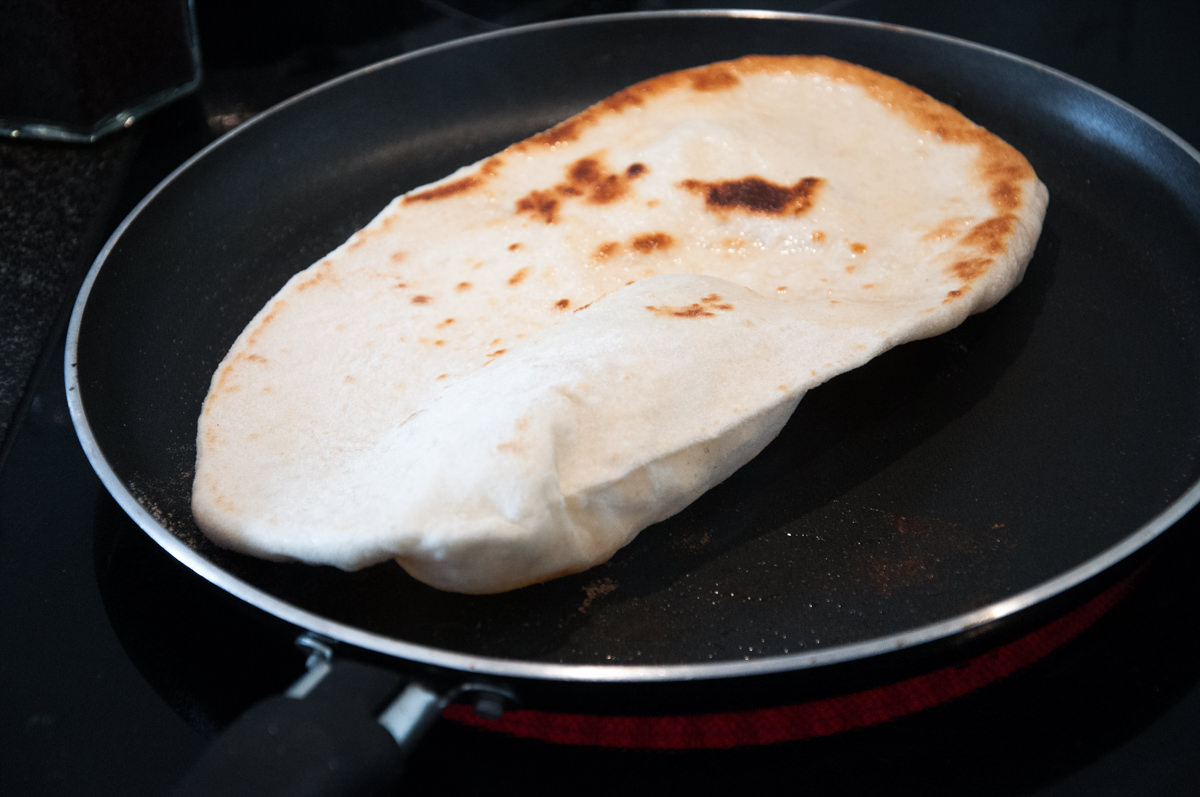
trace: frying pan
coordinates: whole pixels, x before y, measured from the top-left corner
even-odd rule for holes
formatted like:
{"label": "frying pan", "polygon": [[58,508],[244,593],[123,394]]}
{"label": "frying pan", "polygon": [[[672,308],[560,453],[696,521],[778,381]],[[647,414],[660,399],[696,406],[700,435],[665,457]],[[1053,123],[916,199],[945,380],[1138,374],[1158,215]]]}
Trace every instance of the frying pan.
{"label": "frying pan", "polygon": [[[447,700],[465,691],[528,705],[605,710],[707,709],[818,693],[833,681],[901,672],[909,655],[938,656],[1004,633],[1120,574],[1200,498],[1200,347],[1195,310],[1200,299],[1200,156],[1153,120],[1086,84],[1027,60],[944,36],[860,21],[778,13],[667,12],[578,19],[478,36],[389,60],[301,94],[240,127],[190,159],[144,199],[105,245],[83,286],[69,327],[66,369],[71,416],[90,462],[121,507],[163,548],[215,586],[305,631],[315,664],[293,695],[316,694],[333,646],[412,679],[385,715],[392,734],[408,746]],[[238,332],[288,277],[338,245],[393,197],[553,124],[618,89],[661,72],[751,53],[827,53],[895,75],[961,110],[1024,152],[1050,190],[1050,212],[1025,281],[1001,304],[942,337],[906,345],[809,393],[782,434],[753,462],[677,516],[648,530],[610,562],[585,573],[502,595],[461,597],[426,588],[390,564],[355,573],[259,561],[216,549],[198,533],[188,511],[196,419],[212,373]]]}

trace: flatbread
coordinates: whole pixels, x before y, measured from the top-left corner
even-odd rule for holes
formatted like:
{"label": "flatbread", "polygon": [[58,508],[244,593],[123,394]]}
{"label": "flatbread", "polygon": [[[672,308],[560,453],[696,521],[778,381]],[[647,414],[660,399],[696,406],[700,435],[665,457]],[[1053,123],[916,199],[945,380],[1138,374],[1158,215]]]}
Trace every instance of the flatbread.
{"label": "flatbread", "polygon": [[220,545],[258,556],[356,569],[393,558],[416,578],[440,589],[471,593],[500,592],[584,569],[607,560],[644,528],[677,512],[752,458],[779,432],[806,391],[900,343],[941,333],[998,301],[1020,281],[1039,235],[1048,194],[1026,159],[1006,143],[913,87],[865,68],[823,57],[748,57],[659,76],[622,91],[539,135],[397,198],[337,250],[292,278],[247,326],[215,373],[199,421],[193,511],[200,528]]}

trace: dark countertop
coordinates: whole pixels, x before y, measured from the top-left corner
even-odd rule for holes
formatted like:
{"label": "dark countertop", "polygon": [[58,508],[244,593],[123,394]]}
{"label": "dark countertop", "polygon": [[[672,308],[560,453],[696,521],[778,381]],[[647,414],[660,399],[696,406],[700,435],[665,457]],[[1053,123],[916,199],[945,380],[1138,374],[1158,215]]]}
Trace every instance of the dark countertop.
{"label": "dark countertop", "polygon": [[0,443],[4,440],[19,403],[28,387],[34,365],[50,337],[51,330],[89,258],[100,245],[97,217],[105,215],[113,181],[129,142],[119,139],[88,147],[56,146],[33,142],[0,142],[0,195],[5,198],[0,207],[0,318],[5,319],[4,337],[0,338]]}

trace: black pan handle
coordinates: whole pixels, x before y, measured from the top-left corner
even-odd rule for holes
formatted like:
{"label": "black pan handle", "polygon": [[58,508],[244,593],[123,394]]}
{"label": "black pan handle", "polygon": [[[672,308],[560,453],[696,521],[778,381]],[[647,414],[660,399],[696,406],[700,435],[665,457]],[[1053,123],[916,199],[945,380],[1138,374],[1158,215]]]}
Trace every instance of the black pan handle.
{"label": "black pan handle", "polygon": [[[284,695],[269,698],[255,705],[221,733],[172,792],[173,797],[246,797],[346,795],[372,795],[395,792],[407,757],[452,698],[471,686],[439,691],[388,668],[353,660],[333,660],[328,647],[306,636],[300,642],[312,650],[307,671]],[[482,704],[497,706],[498,691]]]}

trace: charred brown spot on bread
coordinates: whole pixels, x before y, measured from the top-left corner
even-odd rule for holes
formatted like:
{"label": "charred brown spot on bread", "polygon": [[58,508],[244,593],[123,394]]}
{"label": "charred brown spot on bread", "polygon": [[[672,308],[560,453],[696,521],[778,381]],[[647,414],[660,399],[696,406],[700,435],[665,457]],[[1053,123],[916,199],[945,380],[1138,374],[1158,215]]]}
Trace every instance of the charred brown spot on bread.
{"label": "charred brown spot on bread", "polygon": [[826,233],[822,231],[818,230],[814,230],[811,234],[811,240],[815,243],[819,243],[823,242],[826,238]]}
{"label": "charred brown spot on bread", "polygon": [[516,209],[518,213],[527,213],[541,218],[545,223],[549,224],[555,221],[558,208],[559,200],[550,192],[535,189],[516,202]]}
{"label": "charred brown spot on bread", "polygon": [[517,213],[526,213],[540,217],[547,223],[554,223],[565,201],[581,197],[593,204],[608,204],[625,196],[629,191],[630,183],[642,175],[647,169],[643,164],[633,164],[621,172],[609,171],[597,153],[578,159],[567,166],[564,181],[556,184],[547,189],[534,189],[516,202]]}
{"label": "charred brown spot on bread", "polygon": [[727,302],[719,294],[713,293],[701,298],[700,302],[705,305],[721,310],[733,310],[733,305]]}
{"label": "charred brown spot on bread", "polygon": [[389,258],[392,262],[397,263],[403,262],[408,257],[407,252],[402,250],[398,250],[393,252],[389,256]]}
{"label": "charred brown spot on bread", "polygon": [[235,377],[235,369],[232,363],[224,366],[219,373],[216,384],[217,392],[227,392],[234,389],[232,381]]}
{"label": "charred brown spot on bread", "polygon": [[822,178],[806,177],[789,186],[777,184],[758,176],[748,176],[740,179],[711,182],[689,179],[680,184],[683,189],[702,195],[709,210],[725,212],[734,210],[768,215],[801,214],[809,210],[815,201],[817,191],[824,182]]}
{"label": "charred brown spot on bread", "polygon": [[599,245],[593,254],[593,259],[598,260],[604,260],[615,254],[620,247],[620,243],[613,241],[609,241]]}
{"label": "charred brown spot on bread", "polygon": [[679,89],[699,91],[717,91],[731,88],[740,82],[739,73],[746,58],[733,61],[728,61],[660,75],[624,89],[596,106],[597,111],[621,112],[630,107],[641,106],[647,100],[657,95]]}
{"label": "charred brown spot on bread", "polygon": [[959,298],[968,290],[968,286],[962,286],[962,287],[948,291],[945,298],[943,299],[943,303],[948,303]]}
{"label": "charred brown spot on bread", "polygon": [[577,161],[568,167],[568,178],[571,184],[591,184],[602,178],[603,174],[598,160],[592,156]]}
{"label": "charred brown spot on bread", "polygon": [[640,175],[642,170],[635,170],[631,176],[628,168],[624,173],[611,172],[606,169],[599,158],[595,155],[580,159],[569,166],[567,173],[567,186],[586,196],[591,203],[607,204],[625,195],[628,191],[629,181]]}
{"label": "charred brown spot on bread", "polygon": [[[585,111],[585,114],[567,120],[551,128],[528,139],[530,144],[552,147],[556,145],[577,140],[583,128],[589,120]],[[517,149],[525,148],[518,145]]]}
{"label": "charred brown spot on bread", "polygon": [[570,299],[564,298],[559,300],[553,305],[556,310],[567,310],[570,306]]}
{"label": "charred brown spot on bread", "polygon": [[524,281],[530,272],[529,267],[522,267],[508,278],[507,283],[511,286],[515,286]]}
{"label": "charred brown spot on bread", "polygon": [[867,245],[860,242],[851,242],[849,247],[852,253],[856,254],[862,254],[866,252],[868,248]]}
{"label": "charred brown spot on bread", "polygon": [[327,258],[321,260],[310,270],[308,278],[297,284],[297,290],[304,291],[325,281],[336,282],[336,278],[333,272],[334,266],[333,262]]}
{"label": "charred brown spot on bread", "polygon": [[514,242],[508,246],[508,251],[516,251],[522,248],[523,244],[519,242]]}
{"label": "charred brown spot on bread", "polygon": [[974,247],[992,254],[998,254],[1004,252],[1007,248],[1007,241],[1011,235],[1018,218],[1010,213],[988,219],[974,226],[958,243]]}
{"label": "charred brown spot on bread", "polygon": [[409,300],[413,304],[421,305],[430,303],[433,298],[427,295],[419,294],[414,296]]}
{"label": "charred brown spot on bread", "polygon": [[407,195],[403,200],[405,204],[441,199],[463,193],[475,187],[481,183],[481,178],[477,175],[468,175],[468,176],[428,189],[419,193]]}
{"label": "charred brown spot on bread", "polygon": [[734,61],[660,75],[628,87],[604,99],[573,117],[512,147],[512,151],[524,151],[533,146],[552,147],[576,141],[580,138],[584,130],[612,114],[624,113],[629,108],[642,106],[649,98],[677,89],[688,89],[708,91],[730,88],[738,82],[737,72],[741,70],[741,62]]}
{"label": "charred brown spot on bread", "polygon": [[463,292],[472,288],[473,286],[471,282],[465,281],[461,281],[456,286],[456,291]]}
{"label": "charred brown spot on bread", "polygon": [[455,323],[455,319],[451,317],[452,318],[446,318],[442,321],[437,324],[437,328],[445,328]]}
{"label": "charred brown spot on bread", "polygon": [[276,320],[281,309],[285,306],[286,302],[280,299],[275,301],[272,305],[270,309],[247,339],[247,346],[252,347],[256,345],[261,335],[266,328]]}
{"label": "charred brown spot on bread", "polygon": [[995,208],[1000,211],[1014,211],[1021,207],[1024,197],[1022,184],[1034,177],[1034,173],[1027,160],[1005,142],[989,134],[990,138],[981,142],[980,171],[985,181],[990,185],[989,196]]}
{"label": "charred brown spot on bread", "polygon": [[609,174],[592,184],[589,199],[592,203],[601,204],[610,203],[624,195],[627,189],[626,185],[617,174]]}
{"label": "charred brown spot on bread", "polygon": [[486,357],[493,358],[497,357],[503,354],[507,351],[505,348],[501,348],[488,353]]}
{"label": "charred brown spot on bread", "polygon": [[1013,181],[1018,182],[1026,180],[1033,176],[1032,168],[1024,158],[1016,158],[996,157],[989,160],[981,166],[984,176],[994,181]]}
{"label": "charred brown spot on bread", "polygon": [[649,253],[657,250],[669,248],[674,242],[672,236],[664,232],[654,232],[638,235],[633,238],[631,244],[634,250],[641,253]]}
{"label": "charred brown spot on bread", "polygon": [[614,241],[608,241],[601,244],[593,251],[592,261],[604,261],[623,251],[632,251],[638,254],[646,255],[669,248],[675,244],[674,237],[665,232],[649,232],[633,236],[626,244]]}
{"label": "charred brown spot on bread", "polygon": [[658,92],[655,83],[655,78],[620,91],[600,102],[598,107],[611,112],[621,112],[630,107],[642,106],[647,96]]}
{"label": "charred brown spot on bread", "polygon": [[728,66],[721,64],[717,64],[690,70],[687,74],[694,90],[704,92],[724,90],[734,87],[740,83],[740,79]]}
{"label": "charred brown spot on bread", "polygon": [[658,316],[666,316],[690,318],[699,317],[710,317],[716,314],[699,303],[692,303],[694,304],[683,306],[662,306],[646,305],[644,308]]}
{"label": "charred brown spot on bread", "polygon": [[734,309],[733,305],[723,300],[721,296],[715,293],[704,296],[698,301],[688,305],[677,306],[665,305],[659,306],[646,304],[645,309],[658,316],[686,318],[711,317],[716,315],[716,311],[728,311]]}
{"label": "charred brown spot on bread", "polygon": [[944,220],[927,232],[923,234],[921,239],[925,241],[940,241],[958,235],[967,224],[971,223],[972,217],[953,217]]}
{"label": "charred brown spot on bread", "polygon": [[706,296],[701,297],[700,304],[715,308],[715,310],[733,310],[733,305],[721,298],[721,294],[717,293],[711,293]]}
{"label": "charred brown spot on bread", "polygon": [[1006,210],[1015,210],[1020,208],[1023,194],[1020,187],[1010,182],[1003,181],[994,183],[989,192],[989,197],[997,209]]}
{"label": "charred brown spot on bread", "polygon": [[965,282],[971,282],[986,274],[993,261],[990,257],[975,257],[957,261],[948,268],[947,272]]}

